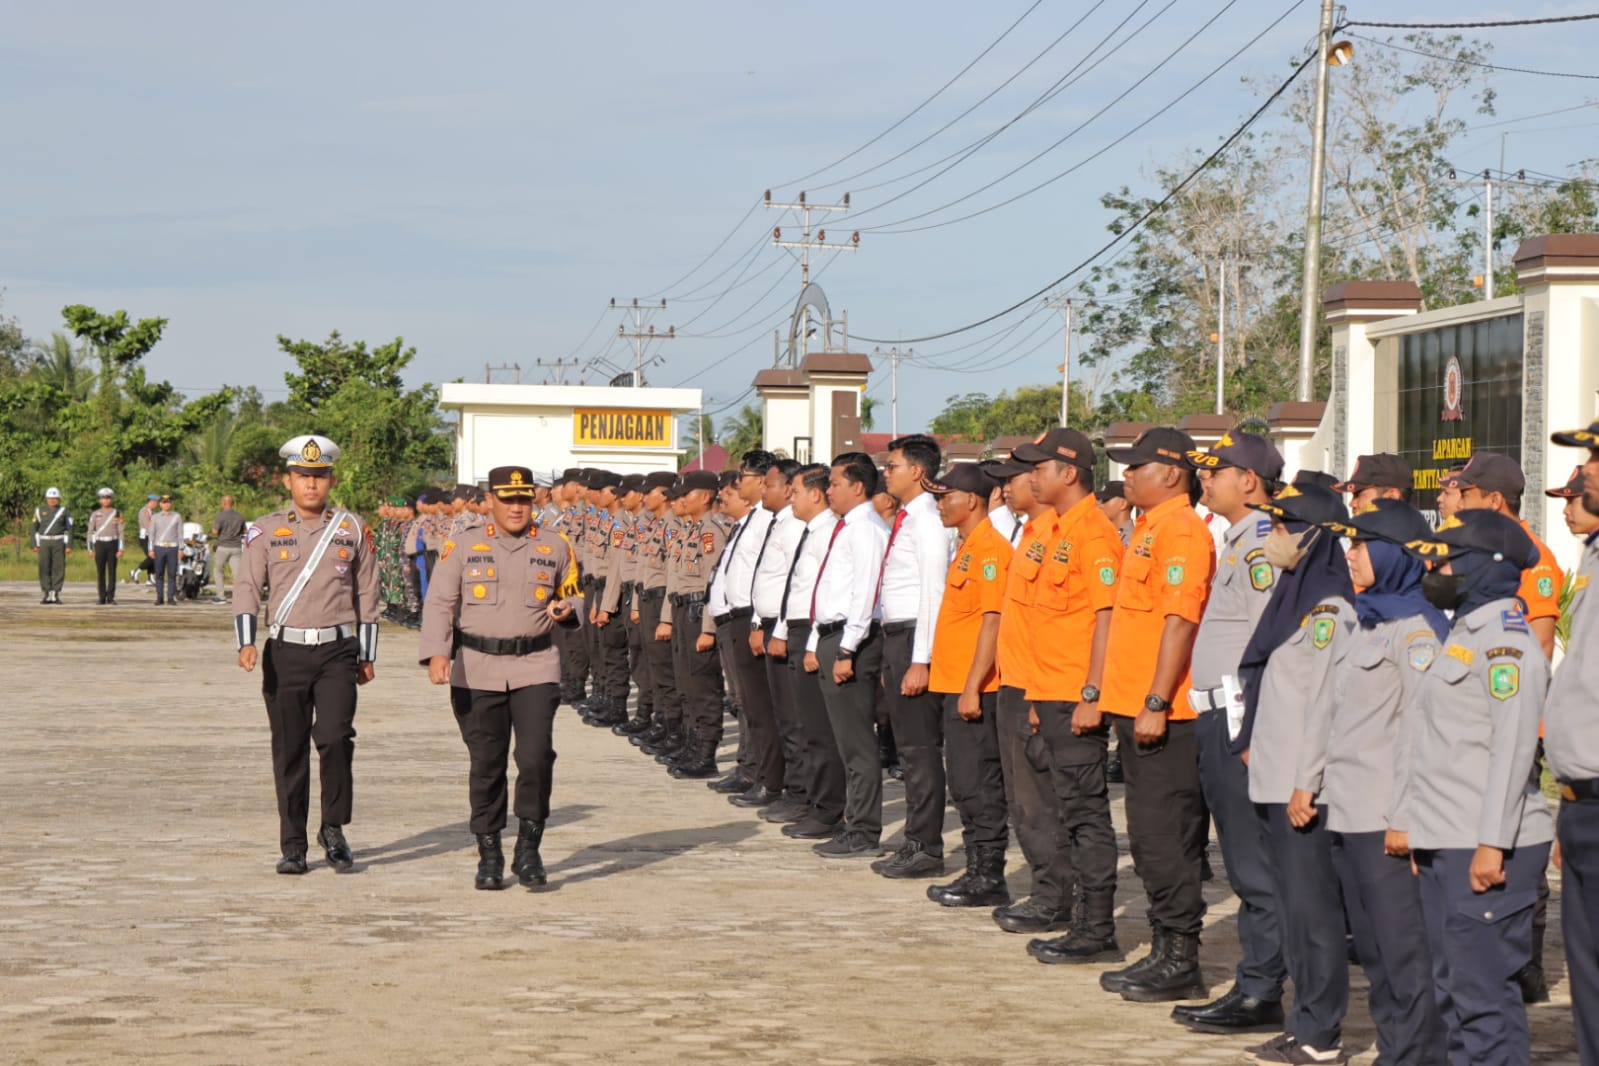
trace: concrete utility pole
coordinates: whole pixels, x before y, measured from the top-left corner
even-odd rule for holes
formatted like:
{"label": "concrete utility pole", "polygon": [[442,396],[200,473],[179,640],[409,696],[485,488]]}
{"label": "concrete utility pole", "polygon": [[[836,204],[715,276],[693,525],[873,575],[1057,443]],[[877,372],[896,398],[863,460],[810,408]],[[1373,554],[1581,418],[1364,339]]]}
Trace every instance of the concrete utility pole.
{"label": "concrete utility pole", "polygon": [[901,359],[908,359],[914,357],[914,349],[907,349],[903,352],[896,346],[885,352],[880,348],[874,348],[874,354],[880,356],[885,355],[889,358],[891,370],[891,437],[899,438],[897,416],[897,368]]}
{"label": "concrete utility pole", "polygon": [[494,371],[515,371],[515,384],[520,384],[521,368],[519,364],[513,363],[506,363],[496,366],[486,363],[484,384],[492,384]]}
{"label": "concrete utility pole", "polygon": [[783,240],[781,226],[773,227],[773,243],[776,247],[799,248],[802,271],[802,289],[810,283],[810,253],[812,249],[858,250],[860,235],[858,231],[852,232],[849,243],[827,243],[825,230],[818,230],[813,240],[811,229],[813,212],[835,212],[848,211],[850,204],[850,195],[845,193],[840,204],[824,205],[808,203],[805,192],[799,192],[797,203],[774,203],[769,189],[764,194],[765,206],[772,209],[799,211],[801,218],[801,235],[799,240]]}
{"label": "concrete utility pole", "polygon": [[1219,272],[1218,323],[1217,333],[1215,414],[1220,415],[1224,414],[1224,388],[1227,320],[1226,313],[1227,273],[1227,261],[1224,255],[1220,260]]}
{"label": "concrete utility pole", "polygon": [[1312,401],[1314,356],[1320,318],[1320,263],[1324,198],[1325,145],[1328,105],[1331,38],[1333,29],[1335,0],[1321,0],[1317,50],[1314,61],[1317,75],[1312,133],[1310,188],[1307,215],[1301,315],[1300,359],[1297,395],[1299,402]]}
{"label": "concrete utility pole", "polygon": [[568,368],[574,368],[581,364],[577,359],[568,360],[561,358],[551,361],[546,361],[541,358],[536,360],[536,365],[551,372],[546,375],[545,384],[560,386],[565,385],[565,373]]}
{"label": "concrete utility pole", "polygon": [[621,310],[625,314],[630,311],[633,319],[633,330],[629,332],[625,323],[618,326],[618,337],[633,341],[635,357],[631,383],[633,387],[641,387],[645,384],[643,373],[645,365],[644,350],[649,341],[660,339],[664,340],[675,339],[675,326],[670,326],[663,332],[657,332],[654,324],[647,324],[648,317],[667,306],[665,299],[660,299],[658,307],[642,305],[636,297],[629,303],[619,304],[617,298],[611,298],[610,305],[613,310]]}
{"label": "concrete utility pole", "polygon": [[1483,173],[1485,192],[1484,265],[1484,299],[1494,300],[1493,240],[1493,182],[1491,178],[1491,172],[1485,169]]}
{"label": "concrete utility pole", "polygon": [[1065,322],[1065,338],[1063,363],[1058,368],[1062,375],[1062,397],[1060,409],[1060,425],[1068,426],[1072,316],[1073,303],[1069,296],[1060,296],[1049,301],[1049,306],[1064,312]]}

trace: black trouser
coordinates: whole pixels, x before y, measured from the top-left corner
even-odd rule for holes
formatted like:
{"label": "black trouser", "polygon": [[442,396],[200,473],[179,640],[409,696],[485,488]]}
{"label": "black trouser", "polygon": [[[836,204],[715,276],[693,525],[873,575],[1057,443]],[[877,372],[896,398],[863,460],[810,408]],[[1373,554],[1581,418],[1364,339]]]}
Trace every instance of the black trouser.
{"label": "black trouser", "polygon": [[832,728],[818,672],[812,673],[804,670],[805,647],[812,629],[806,622],[789,622],[787,664],[790,675],[788,686],[801,739],[800,772],[807,793],[812,815],[822,822],[837,822],[842,816],[846,798],[845,769]]}
{"label": "black trouser", "polygon": [[[622,621],[625,625],[629,671],[632,681],[637,690],[637,716],[644,717],[651,715],[654,702],[654,689],[649,660],[645,653],[645,641],[653,641],[653,626],[646,632],[644,628],[644,613],[641,608],[641,591],[635,587],[621,606]],[[632,619],[634,610],[639,612],[639,621],[635,623]]]}
{"label": "black trouser", "polygon": [[747,755],[746,766],[754,783],[776,791],[784,787],[785,762],[772,695],[767,679],[765,657],[756,658],[750,647],[750,618],[742,617],[729,620],[719,631],[718,640],[727,640],[729,658],[740,679],[741,709],[740,729],[746,740]]}
{"label": "black trouser", "polygon": [[139,543],[144,556],[137,569],[147,574],[153,574],[154,568],[154,562],[152,549],[150,545],[148,534],[141,532],[138,537]]}
{"label": "black trouser", "polygon": [[1265,831],[1248,793],[1248,768],[1239,756],[1231,753],[1224,710],[1201,713],[1195,723],[1200,778],[1206,802],[1216,825],[1229,885],[1239,900],[1237,930],[1241,956],[1236,968],[1235,981],[1246,995],[1266,1001],[1280,1001],[1286,977],[1271,858],[1267,852]]}
{"label": "black trouser", "polygon": [[1599,798],[1576,801],[1562,800],[1557,826],[1562,857],[1562,928],[1569,976],[1578,1054],[1583,1066],[1599,1065]]}
{"label": "black trouser", "polygon": [[659,625],[665,595],[659,590],[652,590],[640,598],[640,628],[645,656],[648,660],[653,690],[653,706],[659,720],[669,723],[679,723],[682,719],[682,697],[676,681],[672,641],[655,641],[655,632]]}
{"label": "black trouser", "polygon": [[1295,828],[1288,820],[1286,804],[1258,804],[1255,811],[1263,823],[1274,874],[1284,963],[1294,988],[1293,1004],[1284,1028],[1300,1042],[1323,1050],[1340,1046],[1341,1026],[1348,1005],[1348,968],[1345,921],[1324,806],[1316,806],[1317,818],[1304,828]]}
{"label": "black trouser", "polygon": [[1058,815],[1056,846],[1061,865],[1069,871],[1086,896],[1113,897],[1116,888],[1117,846],[1111,815],[1106,775],[1110,722],[1105,722],[1097,732],[1080,736],[1072,732],[1071,723],[1076,701],[1034,701],[1040,724],[1040,734],[1048,747],[1051,779]]}
{"label": "black trouser", "polygon": [[616,703],[625,706],[629,693],[629,654],[625,615],[628,608],[623,606],[612,616],[604,627],[597,627],[596,638],[604,651],[604,671],[600,679],[603,693]]}
{"label": "black trouser", "polygon": [[1332,858],[1341,886],[1345,911],[1362,966],[1370,983],[1369,1011],[1374,1023],[1380,1060],[1393,1066],[1445,1066],[1445,1036],[1432,988],[1432,963],[1425,935],[1417,878],[1412,874],[1408,856],[1388,856],[1384,850],[1384,831],[1352,833],[1331,832]]}
{"label": "black trouser", "polygon": [[1127,828],[1135,870],[1145,887],[1151,924],[1176,934],[1199,935],[1205,908],[1201,887],[1201,853],[1196,827],[1200,824],[1202,807],[1193,721],[1169,721],[1164,742],[1154,745],[1139,745],[1134,738],[1134,717],[1117,715],[1114,722],[1124,775]]}
{"label": "black trouser", "polygon": [[[803,765],[805,742],[804,729],[794,702],[794,688],[788,657],[776,660],[769,652],[759,659],[766,678],[783,764],[783,790],[786,797],[797,804],[811,805],[811,794]],[[761,627],[766,648],[770,646],[775,622],[767,619]]]}
{"label": "black trouser", "polygon": [[961,819],[963,843],[970,863],[976,848],[1006,849],[1008,841],[1004,777],[1000,759],[996,692],[980,694],[981,717],[975,721],[964,720],[958,713],[959,694],[936,694],[943,706],[944,757],[947,761],[947,780],[949,792]]}
{"label": "black trouser", "polygon": [[819,679],[827,715],[845,771],[844,827],[876,843],[882,836],[882,770],[878,757],[875,727],[875,698],[882,666],[882,636],[874,627],[856,650],[851,679],[843,684],[835,683],[833,673],[842,634],[839,630],[818,640]]}
{"label": "black trouser", "polygon": [[158,605],[166,600],[176,600],[178,595],[177,581],[179,566],[179,549],[175,547],[158,547],[154,548],[155,567],[154,578],[157,601]]}
{"label": "black trouser", "polygon": [[922,844],[932,855],[943,855],[942,835],[946,795],[946,780],[942,725],[946,718],[941,696],[926,691],[916,696],[902,695],[901,684],[912,663],[914,625],[883,635],[883,687],[900,763],[903,769],[906,801],[905,839]]}
{"label": "black trouser", "polygon": [[556,639],[560,642],[563,680],[575,687],[584,687],[589,677],[591,665],[589,651],[592,626],[588,621],[588,598],[581,594],[569,599],[575,612],[583,619],[583,627],[574,630],[558,626],[555,631]]}
{"label": "black trouser", "polygon": [[585,650],[585,660],[588,665],[588,675],[593,681],[593,695],[600,696],[605,694],[606,673],[606,649],[600,638],[601,629],[590,621],[590,613],[601,601],[603,594],[603,584],[591,579],[585,579],[583,585],[584,624],[579,631]]}
{"label": "black trouser", "polygon": [[267,640],[262,657],[263,693],[270,727],[274,775],[280,819],[280,843],[284,852],[306,850],[310,783],[309,744],[315,742],[319,758],[321,793],[321,824],[339,826],[350,823],[353,798],[354,715],[356,710],[358,640],[353,637],[314,647],[287,644],[277,640]]}
{"label": "black trouser", "polygon": [[111,540],[96,540],[92,545],[95,563],[99,603],[106,604],[114,602],[117,582],[117,564],[118,542]]}
{"label": "black trouser", "polygon": [[682,714],[685,731],[691,736],[709,744],[713,756],[723,737],[723,711],[719,684],[720,666],[716,650],[696,651],[696,644],[702,631],[704,603],[674,605],[672,632],[674,671],[682,698]]}
{"label": "black trouser", "polygon": [[1011,828],[1032,871],[1032,897],[1055,910],[1071,910],[1075,875],[1068,850],[1057,847],[1058,805],[1048,768],[1040,769],[1028,756],[1029,741],[1036,750],[1045,748],[1043,738],[1035,735],[1029,722],[1029,703],[1022,688],[1001,685],[997,700],[997,729],[1000,759],[1004,776],[1005,798]]}
{"label": "black trouser", "polygon": [[514,809],[518,819],[545,822],[549,815],[553,768],[556,758],[552,740],[553,721],[559,702],[559,686],[548,682],[505,691],[478,690],[452,686],[450,695],[452,708],[470,757],[469,791],[471,810],[470,830],[475,834],[497,833],[506,826],[508,794],[506,768],[514,734],[517,774]]}
{"label": "black trouser", "polygon": [[[735,710],[736,715],[742,714],[743,700],[743,682],[732,660],[732,645],[729,636],[731,620],[715,625],[716,648],[715,653],[718,666],[718,675],[722,684],[722,693]],[[747,781],[753,781],[757,775],[751,759],[750,732],[746,722],[741,718],[736,737],[735,761],[736,771]]]}

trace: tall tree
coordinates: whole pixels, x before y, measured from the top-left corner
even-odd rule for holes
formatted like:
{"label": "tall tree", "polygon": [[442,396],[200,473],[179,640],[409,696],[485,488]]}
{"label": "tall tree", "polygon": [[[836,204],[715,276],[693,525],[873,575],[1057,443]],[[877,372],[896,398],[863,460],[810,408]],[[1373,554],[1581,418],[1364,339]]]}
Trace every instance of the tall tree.
{"label": "tall tree", "polygon": [[719,442],[735,460],[748,451],[761,448],[764,433],[762,409],[751,404],[746,404],[735,414],[724,419],[719,434]]}

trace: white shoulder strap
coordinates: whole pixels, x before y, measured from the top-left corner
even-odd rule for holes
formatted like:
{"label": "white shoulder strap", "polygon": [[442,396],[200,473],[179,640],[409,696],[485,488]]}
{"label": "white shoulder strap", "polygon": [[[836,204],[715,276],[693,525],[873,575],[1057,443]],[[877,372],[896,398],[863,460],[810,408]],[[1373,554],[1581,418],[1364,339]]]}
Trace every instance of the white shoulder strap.
{"label": "white shoulder strap", "polygon": [[269,638],[275,638],[295,603],[332,542],[336,531],[347,516],[344,511],[336,511],[330,519],[326,530],[275,613],[269,629]]}

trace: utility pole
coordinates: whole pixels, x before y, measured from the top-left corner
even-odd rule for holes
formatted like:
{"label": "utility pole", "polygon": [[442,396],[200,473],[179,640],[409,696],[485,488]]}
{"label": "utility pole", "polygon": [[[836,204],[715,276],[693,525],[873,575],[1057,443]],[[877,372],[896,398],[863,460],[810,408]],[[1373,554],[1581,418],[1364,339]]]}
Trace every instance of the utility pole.
{"label": "utility pole", "polygon": [[773,242],[774,246],[800,249],[802,272],[802,289],[810,283],[810,253],[812,249],[858,250],[860,238],[859,231],[853,232],[848,243],[827,243],[825,230],[818,230],[813,240],[811,231],[812,221],[811,212],[835,212],[848,211],[850,204],[850,195],[845,193],[840,204],[832,205],[811,204],[803,191],[799,193],[797,203],[773,203],[770,189],[764,193],[765,206],[772,209],[799,211],[801,218],[801,235],[799,240],[783,241],[781,226],[773,226]]}
{"label": "utility pole", "polygon": [[631,383],[633,387],[644,387],[643,371],[645,366],[644,349],[649,341],[659,339],[675,339],[675,326],[668,327],[666,331],[658,333],[654,325],[648,323],[649,316],[667,307],[666,299],[661,299],[658,306],[641,305],[637,298],[633,298],[630,303],[620,303],[613,297],[610,302],[611,309],[631,313],[633,321],[633,331],[628,330],[625,322],[618,327],[618,336],[634,343],[635,359]]}
{"label": "utility pole", "polygon": [[516,376],[515,383],[520,385],[520,377],[521,369],[519,364],[513,363],[506,363],[496,366],[485,363],[485,384],[492,384],[494,371],[514,371]]}
{"label": "utility pole", "polygon": [[1068,426],[1072,315],[1072,299],[1068,296],[1059,296],[1049,301],[1048,306],[1064,312],[1065,322],[1065,341],[1063,362],[1058,368],[1062,375],[1062,397],[1060,409],[1060,425]]}
{"label": "utility pole", "polygon": [[1227,318],[1226,312],[1227,274],[1227,259],[1223,255],[1220,260],[1219,273],[1218,322],[1217,334],[1215,415],[1224,415],[1224,390]]}
{"label": "utility pole", "polygon": [[1335,0],[1321,0],[1317,49],[1314,59],[1317,75],[1312,132],[1310,189],[1307,209],[1301,317],[1300,357],[1297,396],[1300,402],[1312,401],[1314,355],[1320,318],[1320,264],[1324,199],[1324,176],[1330,64],[1334,61],[1331,51]]}
{"label": "utility pole", "polygon": [[1484,300],[1494,300],[1493,243],[1493,184],[1490,171],[1485,169],[1483,173],[1485,192],[1484,268]]}
{"label": "utility pole", "polygon": [[903,352],[896,346],[885,352],[880,348],[874,348],[874,354],[881,356],[886,354],[890,362],[891,372],[891,437],[898,438],[897,405],[897,368],[901,359],[908,359],[914,356],[914,349],[907,349]]}
{"label": "utility pole", "polygon": [[551,372],[546,375],[545,383],[560,386],[565,385],[565,373],[568,368],[576,368],[581,362],[575,358],[569,361],[563,358],[558,358],[553,361],[546,361],[541,358],[536,360],[536,365]]}

